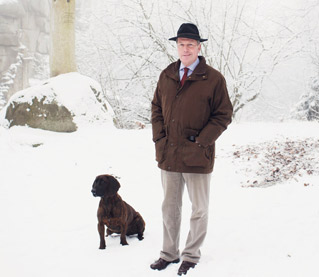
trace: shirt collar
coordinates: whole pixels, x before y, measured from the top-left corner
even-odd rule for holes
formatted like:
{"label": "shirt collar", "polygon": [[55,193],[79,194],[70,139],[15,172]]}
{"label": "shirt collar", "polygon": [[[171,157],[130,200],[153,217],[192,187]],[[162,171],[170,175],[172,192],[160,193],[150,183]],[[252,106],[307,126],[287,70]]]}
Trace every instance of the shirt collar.
{"label": "shirt collar", "polygon": [[[198,56],[194,63],[187,67],[190,71],[191,72],[193,72],[194,71],[196,67],[199,63],[200,62]],[[182,63],[181,61],[180,66],[179,70],[181,70],[179,71],[184,70],[185,67]]]}

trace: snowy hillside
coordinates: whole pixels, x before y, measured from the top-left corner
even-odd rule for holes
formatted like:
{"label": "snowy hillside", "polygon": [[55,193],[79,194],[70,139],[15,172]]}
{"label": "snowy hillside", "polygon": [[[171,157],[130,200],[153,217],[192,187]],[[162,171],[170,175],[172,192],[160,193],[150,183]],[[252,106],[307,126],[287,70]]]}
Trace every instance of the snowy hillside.
{"label": "snowy hillside", "polygon": [[[118,130],[108,125],[91,125],[72,133],[56,133],[23,127],[0,128],[0,276],[11,277],[93,277],[118,276],[122,277],[145,276],[177,276],[178,265],[172,265],[162,272],[150,270],[149,266],[159,255],[162,238],[161,211],[162,192],[159,171],[154,160],[154,152],[150,129],[138,130]],[[190,270],[187,276],[246,277],[319,277],[318,261],[319,257],[319,206],[318,147],[319,129],[318,123],[302,123],[292,122],[275,124],[267,123],[250,123],[232,124],[218,141],[216,164],[212,180],[209,229],[208,235],[202,250],[202,260],[195,269]],[[119,192],[123,199],[139,211],[146,221],[145,240],[139,241],[135,236],[128,239],[129,246],[122,247],[118,236],[106,239],[107,249],[99,250],[96,213],[99,199],[93,197],[90,192],[95,176],[103,173],[113,174],[120,177],[121,188]],[[261,169],[272,170],[279,166],[284,173],[285,167],[274,164],[275,168],[269,166],[267,155],[272,151],[287,154],[284,146],[287,141],[296,141],[295,148],[303,145],[308,168],[298,170],[289,178],[282,178],[282,183],[274,182],[269,186],[254,186],[254,180],[264,180],[267,173]],[[188,197],[185,190],[181,243],[181,247],[185,245],[190,207]],[[304,157],[295,156],[297,161],[304,162]]]}

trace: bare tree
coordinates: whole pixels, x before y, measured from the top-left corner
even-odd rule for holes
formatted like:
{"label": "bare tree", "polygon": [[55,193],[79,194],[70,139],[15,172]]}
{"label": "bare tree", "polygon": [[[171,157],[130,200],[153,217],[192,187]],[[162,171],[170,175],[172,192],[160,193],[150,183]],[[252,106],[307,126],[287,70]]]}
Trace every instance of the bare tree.
{"label": "bare tree", "polygon": [[[202,55],[206,57],[207,62],[218,70],[226,77],[230,95],[234,108],[234,117],[244,107],[258,98],[263,87],[264,81],[280,63],[299,51],[293,44],[299,35],[293,28],[266,20],[257,15],[258,6],[247,6],[246,1],[232,0],[224,1],[218,0],[186,1],[188,0],[172,1],[127,0],[122,2],[120,16],[109,15],[105,12],[101,15],[95,15],[96,22],[104,27],[97,28],[106,32],[98,38],[92,38],[96,41],[95,48],[100,60],[113,61],[111,65],[106,61],[106,69],[100,76],[104,81],[112,79],[111,86],[105,90],[110,98],[109,103],[120,104],[121,117],[127,118],[127,121],[139,119],[145,122],[149,119],[151,101],[159,73],[171,62],[177,59],[176,49],[174,43],[168,41],[168,38],[176,34],[177,29],[182,22],[192,22],[198,25],[202,36],[209,39],[207,43],[202,43]],[[106,23],[113,18],[112,24]],[[113,77],[108,78],[106,74]],[[115,94],[118,100],[115,101]]]}
{"label": "bare tree", "polygon": [[[199,26],[204,37],[208,38],[208,43],[202,43],[202,54],[206,57],[207,63],[219,70],[226,78],[228,85],[230,95],[234,109],[233,117],[244,107],[249,103],[257,99],[261,92],[265,78],[270,75],[279,64],[301,50],[300,48],[296,48],[294,44],[301,32],[294,31],[286,26],[281,26],[277,23],[272,22],[268,22],[264,18],[258,17],[258,5],[248,5],[246,1],[233,0],[225,1],[206,1],[190,1],[188,5],[183,2],[177,2],[178,9],[180,12],[179,20],[193,22]],[[271,29],[271,31],[267,31],[267,27]]]}
{"label": "bare tree", "polygon": [[75,0],[52,0],[51,25],[51,34],[50,69],[50,74],[52,77],[61,74],[76,71],[75,54]]}

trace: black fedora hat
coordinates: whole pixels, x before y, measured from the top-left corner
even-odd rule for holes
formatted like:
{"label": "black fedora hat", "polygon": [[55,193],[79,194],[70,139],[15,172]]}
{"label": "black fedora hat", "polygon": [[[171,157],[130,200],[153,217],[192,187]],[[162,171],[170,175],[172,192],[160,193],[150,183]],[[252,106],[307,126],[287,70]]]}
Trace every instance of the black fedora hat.
{"label": "black fedora hat", "polygon": [[176,37],[169,38],[169,40],[173,40],[176,41],[178,37],[179,38],[187,38],[196,40],[202,42],[207,41],[207,39],[204,39],[200,38],[199,32],[197,27],[195,24],[189,23],[183,23],[178,30],[177,35]]}

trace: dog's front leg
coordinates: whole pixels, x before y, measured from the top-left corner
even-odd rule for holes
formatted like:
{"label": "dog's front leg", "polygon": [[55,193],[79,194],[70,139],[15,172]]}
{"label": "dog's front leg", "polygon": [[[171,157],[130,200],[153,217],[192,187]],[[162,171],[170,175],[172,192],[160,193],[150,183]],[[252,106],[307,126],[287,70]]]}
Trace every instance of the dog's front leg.
{"label": "dog's front leg", "polygon": [[98,230],[100,238],[100,245],[99,249],[104,249],[106,248],[105,237],[104,239],[105,231],[105,227],[103,222],[99,222],[98,225]]}
{"label": "dog's front leg", "polygon": [[125,223],[121,225],[121,231],[120,242],[124,247],[124,245],[128,245],[126,238],[127,228],[128,227],[126,223]]}

